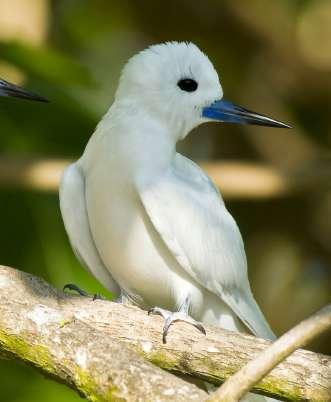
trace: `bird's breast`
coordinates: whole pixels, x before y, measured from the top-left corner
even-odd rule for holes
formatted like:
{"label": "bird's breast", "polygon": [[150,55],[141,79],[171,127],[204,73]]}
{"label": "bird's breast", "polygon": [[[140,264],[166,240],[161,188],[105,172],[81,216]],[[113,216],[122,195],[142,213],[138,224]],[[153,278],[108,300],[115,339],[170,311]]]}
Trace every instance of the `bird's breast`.
{"label": "bird's breast", "polygon": [[101,169],[97,167],[86,173],[86,198],[88,214],[92,235],[101,258],[119,285],[132,295],[141,298],[145,305],[152,305],[156,303],[166,308],[174,308],[174,287],[179,286],[179,281],[186,281],[185,274],[177,264],[176,260],[171,254],[154,228],[134,190],[128,181],[122,181]]}

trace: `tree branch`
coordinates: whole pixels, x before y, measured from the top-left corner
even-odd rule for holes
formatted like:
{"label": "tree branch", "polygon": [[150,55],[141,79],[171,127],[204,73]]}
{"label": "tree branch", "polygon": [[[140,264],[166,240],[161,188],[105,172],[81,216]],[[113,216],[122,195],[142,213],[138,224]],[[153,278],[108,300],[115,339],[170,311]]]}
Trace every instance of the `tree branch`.
{"label": "tree branch", "polygon": [[[57,291],[41,279],[11,268],[0,267],[0,353],[23,360],[77,389],[85,396],[96,401],[107,401],[111,395],[126,401],[158,399],[165,400],[171,399],[204,401],[208,395],[193,385],[159,369],[144,359],[175,373],[183,373],[218,385],[269,346],[270,342],[246,335],[207,326],[207,337],[180,322],[171,327],[166,346],[162,344],[162,322],[159,316],[148,317],[146,312],[137,308],[100,300],[94,301],[84,298],[66,295]],[[292,401],[326,401],[331,399],[331,357],[299,349],[268,374],[253,390]]]}
{"label": "tree branch", "polygon": [[[176,393],[176,400],[199,402],[205,400],[207,394],[194,385],[164,371],[148,362],[117,339],[106,337],[103,332],[97,330],[66,308],[67,300],[42,280],[12,269],[0,267],[0,349],[3,357],[21,359],[57,380],[77,390],[80,394],[93,402],[158,400],[171,401]],[[86,304],[99,305],[89,300]],[[79,314],[84,315],[83,307]]]}
{"label": "tree branch", "polygon": [[[208,398],[207,402],[237,402],[257,383],[270,371],[298,348],[305,345],[319,335],[331,328],[331,304],[320,310],[312,316],[300,323],[282,336],[277,340],[268,348],[261,352],[259,356],[249,362],[235,374],[228,379],[223,385]],[[319,398],[320,401],[324,401],[322,394]]]}

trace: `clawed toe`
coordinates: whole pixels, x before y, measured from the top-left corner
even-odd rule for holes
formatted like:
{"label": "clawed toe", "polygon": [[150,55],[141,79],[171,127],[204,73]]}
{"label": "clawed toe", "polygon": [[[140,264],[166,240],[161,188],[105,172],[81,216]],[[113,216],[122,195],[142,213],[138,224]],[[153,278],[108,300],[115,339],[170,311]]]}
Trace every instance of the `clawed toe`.
{"label": "clawed toe", "polygon": [[83,290],[75,284],[69,283],[70,284],[66,284],[63,288],[63,291],[69,290],[77,292],[80,295],[86,297],[90,296],[89,295],[86,291]]}
{"label": "clawed toe", "polygon": [[75,284],[74,284],[68,283],[70,284],[66,284],[63,288],[63,291],[69,290],[77,292],[80,295],[84,297],[91,297],[93,301],[96,300],[104,300],[104,299],[101,295],[97,293],[92,296]]}
{"label": "clawed toe", "polygon": [[148,311],[148,315],[152,314],[159,315],[163,317],[165,321],[164,323],[162,339],[164,344],[166,343],[166,339],[170,326],[174,323],[180,321],[188,323],[196,328],[205,335],[206,335],[205,329],[201,323],[195,320],[187,314],[182,312],[175,312],[173,313],[158,307],[154,307]]}
{"label": "clawed toe", "polygon": [[98,300],[105,300],[105,298],[101,295],[99,293],[95,293],[93,296],[93,301]]}
{"label": "clawed toe", "polygon": [[168,311],[158,307],[154,307],[148,310],[148,315],[152,315],[151,314],[155,315],[159,315],[163,317],[165,321],[167,319],[170,314],[171,316],[171,312]]}

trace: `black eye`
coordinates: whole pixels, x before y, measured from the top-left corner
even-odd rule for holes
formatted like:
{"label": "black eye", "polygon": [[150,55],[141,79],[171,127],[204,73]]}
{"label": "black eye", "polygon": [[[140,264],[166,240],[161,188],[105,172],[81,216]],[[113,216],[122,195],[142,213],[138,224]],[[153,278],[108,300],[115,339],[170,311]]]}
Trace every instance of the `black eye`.
{"label": "black eye", "polygon": [[177,84],[180,89],[187,92],[193,92],[198,88],[198,84],[195,80],[186,78],[185,79],[181,79]]}

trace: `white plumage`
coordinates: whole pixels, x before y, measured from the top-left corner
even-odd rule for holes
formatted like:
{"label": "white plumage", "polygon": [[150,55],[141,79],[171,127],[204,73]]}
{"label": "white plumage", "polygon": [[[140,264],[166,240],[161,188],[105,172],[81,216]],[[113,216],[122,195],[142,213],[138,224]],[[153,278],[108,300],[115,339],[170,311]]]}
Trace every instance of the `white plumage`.
{"label": "white plumage", "polygon": [[61,211],[69,238],[77,257],[105,287],[118,296],[120,292],[144,308],[158,306],[175,312],[187,300],[190,314],[194,319],[233,330],[244,330],[245,326],[257,336],[273,339],[273,335],[250,290],[244,246],[238,227],[226,208],[220,194],[206,174],[193,162],[176,152],[176,143],[187,135],[191,129],[206,121],[219,120],[284,127],[285,125],[222,100],[223,93],[217,74],[208,58],[192,43],[168,43],[153,46],[133,57],[124,68],[114,102],[98,126],[80,159],[65,170],[60,189]]}

